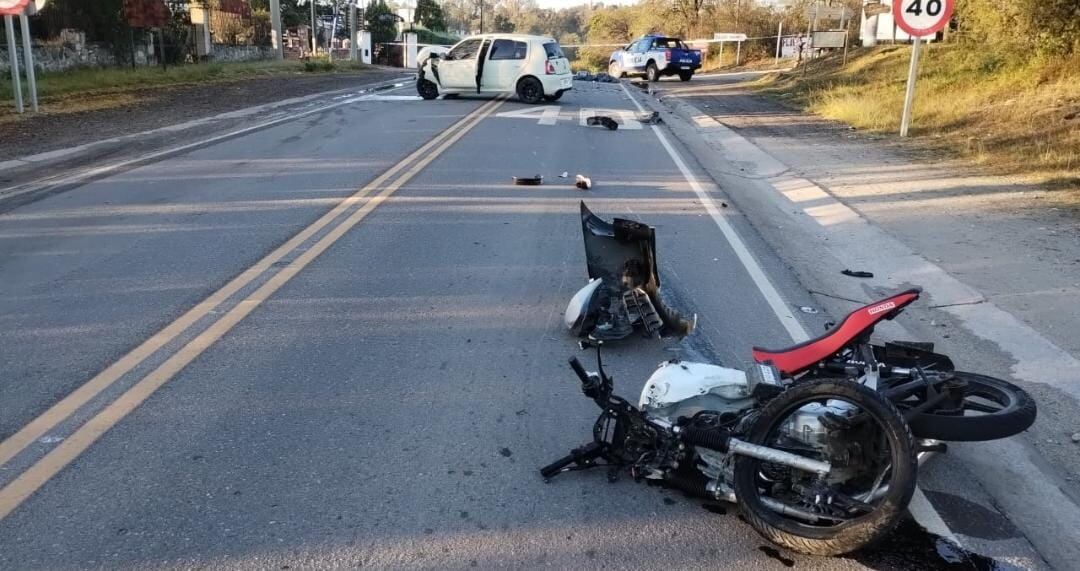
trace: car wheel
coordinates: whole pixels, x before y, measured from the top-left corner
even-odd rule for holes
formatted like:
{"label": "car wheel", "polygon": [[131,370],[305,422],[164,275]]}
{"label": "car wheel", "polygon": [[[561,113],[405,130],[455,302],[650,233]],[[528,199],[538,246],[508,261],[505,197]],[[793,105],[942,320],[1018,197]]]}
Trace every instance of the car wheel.
{"label": "car wheel", "polygon": [[561,90],[549,95],[544,95],[543,98],[547,101],[552,102],[556,101],[560,99],[564,92]]}
{"label": "car wheel", "polygon": [[438,97],[438,88],[434,82],[424,79],[419,79],[416,85],[418,94],[425,100],[432,100]]}
{"label": "car wheel", "polygon": [[625,76],[618,63],[614,61],[609,63],[608,74],[612,77],[616,79],[620,79]]}
{"label": "car wheel", "polygon": [[654,62],[649,62],[646,68],[646,77],[647,81],[651,82],[655,82],[659,81],[660,77],[660,73]]}
{"label": "car wheel", "polygon": [[687,72],[680,72],[679,75],[681,81],[689,81],[692,77],[694,72],[690,71],[685,71]]}
{"label": "car wheel", "polygon": [[523,102],[531,104],[539,103],[544,98],[543,86],[539,80],[534,77],[525,77],[518,82],[517,89],[517,96]]}

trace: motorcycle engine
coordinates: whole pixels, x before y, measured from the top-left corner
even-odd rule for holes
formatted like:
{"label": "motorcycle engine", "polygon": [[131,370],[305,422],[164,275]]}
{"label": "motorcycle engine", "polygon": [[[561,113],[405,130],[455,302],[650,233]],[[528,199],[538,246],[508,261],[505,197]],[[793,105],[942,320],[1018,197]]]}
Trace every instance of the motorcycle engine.
{"label": "motorcycle engine", "polygon": [[[834,465],[834,470],[830,474],[830,480],[843,481],[849,477],[845,472],[853,471],[857,467],[869,445],[860,436],[866,431],[841,429],[843,436],[837,434],[837,419],[841,424],[844,420],[853,418],[858,412],[857,408],[844,401],[831,400],[824,403],[810,403],[795,411],[780,429],[782,435],[787,441],[819,452]],[[835,421],[829,423],[828,415]]]}

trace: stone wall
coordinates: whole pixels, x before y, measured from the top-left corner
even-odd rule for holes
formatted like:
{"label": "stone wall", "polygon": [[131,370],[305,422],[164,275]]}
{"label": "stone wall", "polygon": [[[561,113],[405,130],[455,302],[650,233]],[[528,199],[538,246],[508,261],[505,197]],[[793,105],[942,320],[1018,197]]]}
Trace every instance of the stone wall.
{"label": "stone wall", "polygon": [[[51,72],[81,67],[101,67],[116,66],[118,62],[112,52],[106,45],[90,43],[64,43],[60,44],[36,45],[32,47],[36,70]],[[270,59],[273,55],[271,48],[259,46],[231,46],[214,44],[212,48],[211,60],[221,62],[234,62]],[[158,61],[155,55],[156,46],[140,45],[136,44],[135,59],[137,65],[156,65]],[[0,73],[8,73],[10,67],[7,49],[0,49]],[[23,64],[23,51],[20,45],[17,50],[20,68]]]}

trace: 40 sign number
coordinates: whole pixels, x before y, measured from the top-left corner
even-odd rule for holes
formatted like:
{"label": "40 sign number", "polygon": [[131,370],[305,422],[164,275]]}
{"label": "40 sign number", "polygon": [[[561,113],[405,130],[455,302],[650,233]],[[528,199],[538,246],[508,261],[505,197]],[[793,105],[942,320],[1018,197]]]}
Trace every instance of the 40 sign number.
{"label": "40 sign number", "polygon": [[955,0],[893,0],[893,6],[892,13],[897,24],[901,29],[910,35],[916,37],[930,36],[944,28],[950,20],[954,9]]}

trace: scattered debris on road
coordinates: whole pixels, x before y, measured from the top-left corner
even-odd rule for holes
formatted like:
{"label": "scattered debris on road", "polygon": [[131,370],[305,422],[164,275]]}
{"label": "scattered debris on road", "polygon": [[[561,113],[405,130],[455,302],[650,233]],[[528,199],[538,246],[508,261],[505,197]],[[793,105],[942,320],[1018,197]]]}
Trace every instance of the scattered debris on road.
{"label": "scattered debris on road", "polygon": [[583,190],[587,190],[592,187],[592,183],[591,178],[578,174],[575,179],[575,186],[579,189]]}
{"label": "scattered debris on road", "polygon": [[800,306],[800,311],[807,314],[817,314],[818,310],[812,307],[808,306]]}
{"label": "scattered debris on road", "polygon": [[855,271],[848,269],[844,269],[841,273],[848,276],[852,277],[861,278],[873,278],[874,274],[870,272],[864,271]]}
{"label": "scattered debris on road", "polygon": [[592,126],[601,125],[612,131],[617,130],[619,125],[616,121],[606,116],[594,116],[587,118],[587,125]]}
{"label": "scattered debris on road", "polygon": [[542,184],[543,180],[543,176],[538,174],[532,177],[523,177],[513,176],[514,185],[534,186]]}
{"label": "scattered debris on road", "polygon": [[558,176],[561,178],[568,178],[568,171],[564,171]]}
{"label": "scattered debris on road", "polygon": [[657,111],[653,111],[651,114],[637,118],[640,123],[647,125],[654,125],[663,123],[663,119],[660,117],[660,113]]}
{"label": "scattered debris on road", "polygon": [[1074,433],[1071,437],[1072,442],[1076,443],[1080,443],[1080,432],[1076,432],[1078,433]]}
{"label": "scattered debris on road", "polygon": [[606,73],[602,72],[595,74],[583,70],[576,73],[573,80],[584,81],[588,81],[606,83],[618,83],[617,79]]}

